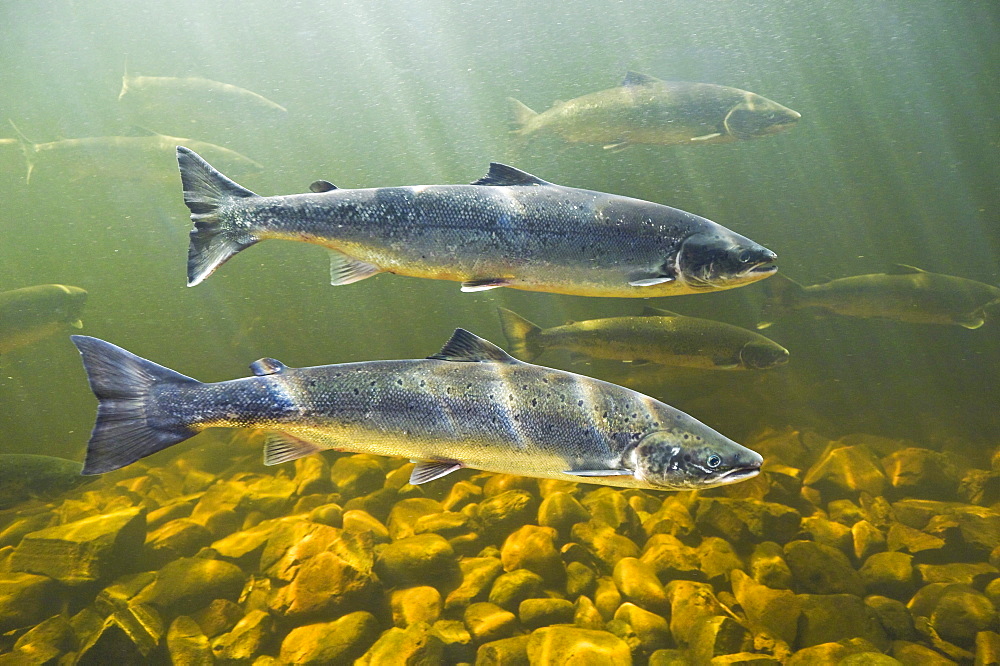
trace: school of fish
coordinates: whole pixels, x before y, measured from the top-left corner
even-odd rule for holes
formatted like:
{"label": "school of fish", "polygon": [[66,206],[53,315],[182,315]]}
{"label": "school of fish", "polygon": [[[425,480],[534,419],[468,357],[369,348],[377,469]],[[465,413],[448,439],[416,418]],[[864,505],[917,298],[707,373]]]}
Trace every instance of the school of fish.
{"label": "school of fish", "polygon": [[[10,121],[18,138],[0,138],[0,147],[19,146],[26,164],[25,183],[42,167],[74,180],[102,174],[123,178],[165,175],[167,155],[175,156],[191,221],[187,268],[188,287],[199,284],[237,253],[263,240],[295,240],[323,246],[331,253],[331,284],[346,285],[384,273],[458,282],[466,293],[502,288],[580,296],[638,298],[700,293],[736,288],[768,278],[758,329],[793,311],[979,328],[1000,300],[1000,287],[902,265],[893,273],[851,276],[808,287],[776,275],[775,252],[706,218],[658,203],[554,184],[511,166],[493,162],[486,175],[472,183],[346,189],[318,180],[305,193],[262,197],[236,183],[203,158],[239,173],[264,169],[250,157],[205,139],[223,134],[232,116],[287,115],[287,108],[247,88],[199,77],[140,76],[124,73],[118,100],[124,119],[149,131],[140,136],[97,136],[33,143]],[[528,362],[554,349],[593,359],[717,370],[766,370],[787,365],[790,352],[773,340],[738,326],[646,306],[640,313],[592,319],[543,328],[505,307],[497,311],[513,355],[461,328],[429,358],[290,368],[269,357],[251,363],[252,377],[214,383],[202,383],[93,337],[73,335],[99,406],[84,465],[36,456],[0,461],[0,471],[36,470],[42,487],[66,488],[65,475],[109,473],[217,426],[265,429],[265,463],[274,465],[328,449],[413,458],[412,484],[426,483],[462,468],[634,488],[669,490],[707,488],[753,478],[759,471],[762,457],[669,405],[621,386]],[[620,86],[561,101],[540,113],[510,98],[516,137],[546,137],[618,151],[633,145],[707,145],[754,139],[789,130],[801,114],[753,92],[707,83],[667,81],[630,71]],[[0,354],[20,350],[79,322],[87,291],[66,285],[37,285],[0,293]],[[201,138],[176,138],[178,109],[193,109],[184,124]]]}

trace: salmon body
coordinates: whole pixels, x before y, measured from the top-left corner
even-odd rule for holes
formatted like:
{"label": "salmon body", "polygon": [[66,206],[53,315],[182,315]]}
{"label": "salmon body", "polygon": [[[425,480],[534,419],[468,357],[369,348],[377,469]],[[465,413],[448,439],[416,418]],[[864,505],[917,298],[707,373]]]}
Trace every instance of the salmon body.
{"label": "salmon body", "polygon": [[0,355],[31,344],[70,327],[81,328],[82,324],[80,318],[88,293],[79,287],[55,284],[48,284],[22,288],[0,293]]}
{"label": "salmon body", "polygon": [[508,166],[493,163],[488,175],[470,185],[439,185],[341,190],[326,182],[314,183],[311,194],[261,197],[231,181],[189,149],[177,147],[186,203],[194,223],[189,246],[188,285],[197,285],[236,253],[264,239],[298,240],[321,245],[332,250],[332,284],[350,284],[381,272],[461,282],[464,292],[501,287],[585,296],[650,297],[727,289],[755,282],[773,273],[776,255],[766,248],[703,217],[655,203],[610,194],[555,185]]}
{"label": "salmon body", "polygon": [[631,71],[620,86],[592,93],[557,104],[538,114],[517,100],[510,99],[517,134],[522,136],[551,135],[568,142],[597,144],[612,150],[620,150],[634,144],[654,144],[661,145],[725,143],[773,134],[790,128],[800,119],[800,114],[773,101],[751,92],[735,88],[705,83],[666,81]]}
{"label": "salmon body", "polygon": [[970,279],[925,271],[912,266],[898,265],[898,272],[850,276],[815,285],[804,286],[784,277],[769,284],[768,295],[758,328],[766,328],[783,312],[798,310],[852,317],[882,319],[921,324],[957,325],[974,330],[985,323],[987,309],[1000,303],[1000,288]]}
{"label": "salmon body", "polygon": [[327,449],[406,457],[418,461],[410,483],[430,481],[463,467],[503,473],[651,489],[701,488],[735,482],[757,475],[762,458],[677,409],[632,390],[590,378],[517,361],[492,344],[459,328],[442,350],[428,359],[367,362],[294,369],[268,358],[251,365],[256,376],[206,385],[92,337],[73,336],[100,404],[83,474],[109,472],[215,426],[261,428],[273,432],[266,445],[265,463],[275,464]]}
{"label": "salmon body", "polygon": [[575,322],[561,326],[543,329],[504,307],[499,309],[502,328],[512,347],[512,354],[528,362],[548,349],[560,349],[594,358],[640,363],[645,362],[710,370],[761,370],[781,366],[788,362],[789,352],[777,343],[755,332],[723,322],[680,315],[647,306],[641,316],[612,317]]}

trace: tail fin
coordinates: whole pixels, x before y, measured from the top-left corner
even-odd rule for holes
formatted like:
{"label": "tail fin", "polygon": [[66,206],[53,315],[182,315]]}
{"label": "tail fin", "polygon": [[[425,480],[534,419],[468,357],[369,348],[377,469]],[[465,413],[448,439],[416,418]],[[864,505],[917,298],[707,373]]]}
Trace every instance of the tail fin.
{"label": "tail fin", "polygon": [[512,355],[522,360],[531,361],[542,353],[543,349],[539,342],[539,335],[542,329],[528,320],[510,310],[500,307],[498,312],[502,329],[510,344]]}
{"label": "tail fin", "polygon": [[35,144],[26,137],[15,124],[12,119],[7,119],[16,133],[19,144],[26,163],[26,169],[25,184],[28,186],[35,167],[35,163],[32,157],[35,151]]}
{"label": "tail fin", "polygon": [[512,122],[515,128],[514,132],[518,134],[525,135],[529,133],[526,126],[538,113],[519,101],[513,98],[508,98],[508,103],[512,116]]}
{"label": "tail fin", "polygon": [[772,325],[775,318],[788,311],[795,308],[796,302],[801,298],[805,287],[777,272],[763,282],[766,295],[766,300],[762,308],[759,322],[756,326],[757,329],[764,329]]}
{"label": "tail fin", "polygon": [[235,254],[260,240],[249,232],[235,227],[224,215],[226,206],[235,199],[256,197],[257,195],[234,182],[215,169],[195,152],[182,146],[177,146],[176,150],[186,204],[190,210],[194,227],[190,233],[190,241],[188,257],[188,287],[197,285]]}
{"label": "tail fin", "polygon": [[158,404],[153,388],[165,385],[182,385],[199,386],[200,382],[135,355],[110,343],[92,337],[76,335],[70,337],[81,353],[91,388],[99,402],[97,417],[89,442],[82,474],[89,475],[113,471],[193,436],[198,431]]}

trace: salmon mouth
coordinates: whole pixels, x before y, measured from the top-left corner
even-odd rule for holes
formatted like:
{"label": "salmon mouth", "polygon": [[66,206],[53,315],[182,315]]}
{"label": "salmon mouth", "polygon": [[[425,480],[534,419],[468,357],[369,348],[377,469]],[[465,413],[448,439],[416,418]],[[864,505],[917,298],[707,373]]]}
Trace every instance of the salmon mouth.
{"label": "salmon mouth", "polygon": [[716,478],[715,482],[719,484],[728,484],[740,482],[754,477],[758,475],[760,471],[760,463],[757,464],[736,468],[725,473]]}
{"label": "salmon mouth", "polygon": [[778,271],[778,267],[772,262],[762,262],[750,268],[747,272],[748,275],[753,275],[762,277],[766,277]]}

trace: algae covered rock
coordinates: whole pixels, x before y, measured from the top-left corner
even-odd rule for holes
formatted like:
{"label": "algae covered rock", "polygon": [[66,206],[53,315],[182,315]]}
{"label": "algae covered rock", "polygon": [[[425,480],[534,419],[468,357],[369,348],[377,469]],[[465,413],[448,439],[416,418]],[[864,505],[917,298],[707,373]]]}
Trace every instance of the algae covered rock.
{"label": "algae covered rock", "polygon": [[50,577],[23,573],[0,573],[0,633],[34,624],[51,615],[56,609],[59,598],[57,591],[60,586]]}
{"label": "algae covered rock", "polygon": [[805,593],[822,595],[846,593],[861,597],[864,593],[864,583],[844,553],[829,546],[811,541],[793,541],[785,545],[785,559],[792,573],[796,591]]}
{"label": "algae covered rock", "polygon": [[745,613],[750,626],[762,628],[790,645],[794,644],[797,635],[798,623],[802,611],[800,598],[789,590],[773,589],[759,583],[743,572],[734,570],[731,581],[734,595]]}
{"label": "algae covered rock", "polygon": [[577,523],[586,522],[591,519],[591,514],[572,494],[564,492],[555,492],[548,495],[542,502],[538,511],[538,525],[555,529],[562,538],[567,538],[573,525]]}
{"label": "algae covered rock", "polygon": [[503,565],[497,557],[480,557],[478,558],[464,558],[459,562],[462,578],[461,584],[447,595],[445,602],[445,609],[463,608],[473,601],[484,601],[490,593],[490,589],[494,582],[503,572]]}
{"label": "algae covered rock", "polygon": [[909,599],[915,590],[915,574],[912,562],[912,556],[901,552],[884,552],[874,554],[868,558],[862,566],[859,572],[868,594],[877,594],[901,600]]}
{"label": "algae covered rock", "polygon": [[567,600],[551,598],[543,598],[541,599],[527,599],[521,602],[518,609],[518,617],[522,626],[528,629],[532,629],[553,624],[572,623],[575,615],[575,607],[573,603]]}
{"label": "algae covered rock", "polygon": [[419,586],[410,588],[394,590],[390,597],[390,605],[395,626],[405,627],[416,622],[424,622],[428,624],[432,624],[437,621],[441,614],[442,608],[442,600],[440,592],[436,588],[429,586]]}
{"label": "algae covered rock", "polygon": [[524,525],[506,538],[501,549],[501,560],[505,570],[526,569],[537,574],[547,581],[550,586],[561,587],[565,582],[566,575],[561,556],[556,546],[556,529],[531,525]]}
{"label": "algae covered rock", "polygon": [[710,616],[700,618],[693,626],[688,638],[689,646],[689,652],[692,662],[696,664],[707,664],[713,661],[715,657],[742,652],[749,635],[746,628],[728,616]]}
{"label": "algae covered rock", "polygon": [[474,641],[478,643],[483,643],[510,637],[516,629],[517,619],[514,613],[506,610],[495,604],[487,602],[477,602],[466,608],[463,617],[464,622]]}
{"label": "algae covered rock", "polygon": [[626,557],[639,558],[640,550],[636,543],[626,537],[619,534],[611,527],[602,522],[592,520],[587,523],[579,523],[573,526],[571,531],[573,539],[583,544],[596,558],[608,572],[612,571],[617,562]]}
{"label": "algae covered rock", "polygon": [[538,629],[529,636],[527,647],[528,656],[532,666],[552,666],[568,664],[620,666],[632,664],[632,655],[627,643],[610,632],[593,630],[564,626],[552,626]]}
{"label": "algae covered rock", "polygon": [[670,604],[664,589],[652,567],[633,557],[621,559],[615,567],[612,578],[616,586],[621,592],[624,598],[642,608],[657,613],[666,613],[669,609]]}
{"label": "algae covered rock", "polygon": [[229,662],[246,662],[252,660],[268,646],[274,638],[274,621],[268,613],[260,610],[255,610],[250,612],[237,623],[231,631],[216,638],[212,645],[213,653],[216,659],[224,663]]}
{"label": "algae covered rock", "polygon": [[460,580],[461,574],[452,548],[446,539],[436,534],[424,534],[404,538],[383,546],[376,559],[374,568],[380,580],[388,587],[404,587],[431,583],[437,586],[445,586],[456,580]]}
{"label": "algae covered rock", "polygon": [[639,642],[642,651],[648,655],[660,649],[669,648],[674,644],[667,621],[662,615],[650,612],[630,603],[623,603],[616,612],[613,619],[624,622],[631,628]]}
{"label": "algae covered rock", "polygon": [[183,615],[178,617],[171,623],[166,636],[166,642],[171,662],[175,664],[189,664],[193,666],[210,666],[215,663],[209,640],[200,627],[191,617]]}
{"label": "algae covered rock", "polygon": [[246,577],[240,568],[230,563],[218,560],[194,558],[181,558],[170,563],[157,572],[155,582],[140,593],[135,599],[136,603],[147,603],[170,613],[189,613],[204,607],[216,599],[238,599]]}
{"label": "algae covered rock", "polygon": [[83,584],[105,579],[121,571],[134,570],[137,552],[141,554],[146,535],[145,516],[141,508],[133,508],[81,519],[71,523],[50,527],[25,535],[11,557],[10,567],[13,571],[45,575],[69,585]]}
{"label": "algae covered rock", "polygon": [[877,646],[887,647],[888,642],[881,625],[872,610],[867,607],[859,596],[848,594],[800,594],[799,598],[802,612],[798,627],[798,646],[805,647],[839,641],[843,639],[863,638]]}
{"label": "algae covered rock", "polygon": [[490,602],[512,612],[517,610],[521,602],[526,599],[542,596],[542,590],[544,583],[543,579],[534,573],[525,569],[519,569],[499,576],[495,579],[489,594]]}
{"label": "algae covered rock", "polygon": [[886,476],[879,461],[868,448],[862,445],[852,446],[839,446],[832,445],[825,453],[807,472],[803,480],[803,484],[815,488],[828,500],[846,497],[855,497],[863,491],[874,495],[881,495],[886,485]]}
{"label": "algae covered rock", "polygon": [[427,623],[416,623],[404,629],[395,627],[384,632],[367,651],[355,662],[355,666],[379,666],[383,664],[397,664],[409,666],[423,666],[443,663],[444,644]]}
{"label": "algae covered rock", "polygon": [[373,644],[379,634],[378,622],[369,612],[359,611],[344,616],[332,622],[312,624],[294,628],[286,635],[281,644],[279,659],[282,664],[300,664],[310,666],[319,666],[329,664],[347,664],[359,657]]}
{"label": "algae covered rock", "polygon": [[475,662],[476,666],[530,666],[527,648],[529,638],[528,634],[482,644],[477,650]]}

